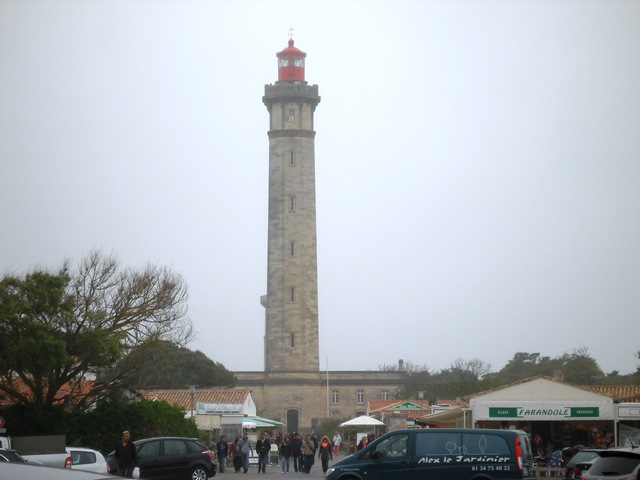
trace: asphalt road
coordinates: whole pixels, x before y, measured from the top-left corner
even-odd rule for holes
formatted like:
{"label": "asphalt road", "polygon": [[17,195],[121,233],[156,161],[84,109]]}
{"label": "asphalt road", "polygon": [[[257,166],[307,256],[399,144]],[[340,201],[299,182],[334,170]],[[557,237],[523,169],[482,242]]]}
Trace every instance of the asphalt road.
{"label": "asphalt road", "polygon": [[[293,464],[291,461],[289,474],[282,475],[281,467],[277,465],[271,465],[266,467],[266,474],[258,473],[257,466],[252,464],[250,466],[247,474],[240,473],[236,474],[233,468],[228,469],[223,473],[217,472],[215,479],[234,478],[239,477],[238,480],[240,480],[244,477],[275,478],[290,479],[303,479],[324,478],[320,459],[316,459],[311,471],[308,475],[294,471]],[[330,460],[330,465],[336,461],[345,458],[342,456],[332,462]]]}

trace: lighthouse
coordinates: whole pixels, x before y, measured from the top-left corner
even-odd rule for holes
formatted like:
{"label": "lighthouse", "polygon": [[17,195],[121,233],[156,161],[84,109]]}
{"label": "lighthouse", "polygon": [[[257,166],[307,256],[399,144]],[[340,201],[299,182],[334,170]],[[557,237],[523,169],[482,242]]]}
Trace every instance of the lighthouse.
{"label": "lighthouse", "polygon": [[[262,416],[283,422],[288,432],[318,428],[323,419],[344,419],[366,414],[368,399],[382,398],[401,389],[404,383],[404,372],[354,371],[321,371],[319,363],[319,334],[316,221],[315,148],[314,112],[320,101],[317,85],[309,85],[305,79],[306,53],[297,48],[291,38],[286,48],[277,53],[277,81],[266,85],[262,100],[269,112],[269,175],[267,270],[267,293],[260,298],[265,310],[264,371],[235,372],[237,388],[249,388]],[[341,363],[345,357],[336,357],[336,364]]]}
{"label": "lighthouse", "polygon": [[306,53],[295,47],[291,38],[286,48],[276,54],[278,67],[278,81],[265,86],[265,94],[262,99],[269,113],[269,189],[268,214],[267,293],[260,298],[265,310],[264,364],[266,372],[319,371],[317,254],[316,223],[315,150],[314,112],[320,100],[317,85],[309,85],[305,80]]}

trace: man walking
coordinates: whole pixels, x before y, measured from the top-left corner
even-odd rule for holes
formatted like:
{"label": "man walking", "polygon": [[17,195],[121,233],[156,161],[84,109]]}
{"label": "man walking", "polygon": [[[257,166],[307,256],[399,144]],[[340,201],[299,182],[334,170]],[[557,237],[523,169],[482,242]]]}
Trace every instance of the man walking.
{"label": "man walking", "polygon": [[238,443],[237,447],[241,453],[243,461],[243,473],[246,474],[248,473],[249,465],[249,453],[253,454],[254,450],[253,446],[248,436],[247,432],[244,432],[242,439]]}
{"label": "man walking", "polygon": [[271,445],[269,440],[267,437],[265,432],[262,432],[256,444],[256,451],[258,454],[258,473],[266,473],[266,465],[268,462],[269,454]]}

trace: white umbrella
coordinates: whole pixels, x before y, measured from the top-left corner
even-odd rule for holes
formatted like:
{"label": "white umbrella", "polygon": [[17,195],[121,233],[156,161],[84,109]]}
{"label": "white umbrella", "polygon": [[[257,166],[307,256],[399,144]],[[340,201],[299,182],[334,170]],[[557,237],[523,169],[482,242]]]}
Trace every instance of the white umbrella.
{"label": "white umbrella", "polygon": [[359,426],[379,426],[384,425],[384,423],[376,419],[366,415],[362,415],[348,421],[344,422],[339,425],[340,427]]}

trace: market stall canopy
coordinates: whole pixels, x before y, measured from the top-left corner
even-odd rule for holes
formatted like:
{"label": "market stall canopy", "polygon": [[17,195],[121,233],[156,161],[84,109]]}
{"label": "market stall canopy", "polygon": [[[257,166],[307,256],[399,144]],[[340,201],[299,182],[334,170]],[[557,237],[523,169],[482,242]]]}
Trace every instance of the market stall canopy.
{"label": "market stall canopy", "polygon": [[279,421],[257,416],[251,416],[245,415],[242,424],[243,428],[250,429],[272,427],[280,427],[284,425],[283,423]]}
{"label": "market stall canopy", "polygon": [[379,420],[366,415],[362,415],[348,421],[344,422],[339,425],[340,427],[359,426],[381,426],[385,424]]}

